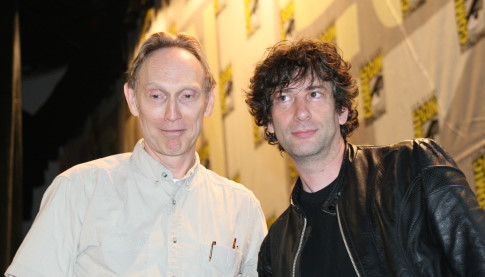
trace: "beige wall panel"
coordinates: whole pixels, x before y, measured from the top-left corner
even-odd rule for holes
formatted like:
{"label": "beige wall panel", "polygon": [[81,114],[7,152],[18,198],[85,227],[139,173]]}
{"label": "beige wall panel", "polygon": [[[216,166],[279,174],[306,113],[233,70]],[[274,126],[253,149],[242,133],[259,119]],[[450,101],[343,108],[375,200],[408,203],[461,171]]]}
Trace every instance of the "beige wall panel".
{"label": "beige wall panel", "polygon": [[[212,115],[204,120],[204,132],[209,141],[211,166],[211,169],[220,174],[226,177],[226,167],[225,144],[223,133],[222,119],[221,110],[217,107],[220,107],[220,99],[218,93],[216,93],[216,97],[215,106]],[[217,78],[219,70],[218,55],[219,48],[217,42],[216,26],[214,5],[208,3],[203,9],[203,23],[204,41],[203,39],[204,48],[208,61],[215,78]]]}
{"label": "beige wall panel", "polygon": [[378,18],[382,25],[389,28],[394,27],[402,23],[401,0],[372,0],[372,4]]}
{"label": "beige wall panel", "polygon": [[337,37],[337,43],[342,52],[344,59],[351,61],[357,54],[360,50],[361,44],[359,31],[358,26],[358,17],[357,6],[356,4],[352,4],[338,17],[336,21]]}
{"label": "beige wall panel", "polygon": [[317,18],[333,4],[337,0],[308,0],[302,1],[294,0],[295,16],[295,22],[297,30],[301,30],[307,27],[313,23]]}

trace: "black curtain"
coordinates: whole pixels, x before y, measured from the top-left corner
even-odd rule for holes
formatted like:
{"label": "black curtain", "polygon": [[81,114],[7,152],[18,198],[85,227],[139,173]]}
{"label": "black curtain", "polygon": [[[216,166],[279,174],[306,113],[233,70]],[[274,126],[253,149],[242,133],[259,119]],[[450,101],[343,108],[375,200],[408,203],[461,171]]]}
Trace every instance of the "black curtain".
{"label": "black curtain", "polygon": [[0,10],[0,39],[2,43],[0,47],[0,227],[0,276],[4,273],[11,261],[23,237],[22,230],[22,112],[21,89],[21,68],[19,23],[17,9],[17,1],[4,1]]}

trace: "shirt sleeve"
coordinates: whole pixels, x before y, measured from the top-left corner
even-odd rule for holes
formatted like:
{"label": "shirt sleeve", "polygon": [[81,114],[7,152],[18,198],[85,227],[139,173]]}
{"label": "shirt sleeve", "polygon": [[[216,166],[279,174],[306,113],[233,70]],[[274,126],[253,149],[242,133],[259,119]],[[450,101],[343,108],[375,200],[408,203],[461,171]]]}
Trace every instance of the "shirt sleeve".
{"label": "shirt sleeve", "polygon": [[77,243],[80,230],[81,222],[77,209],[78,198],[83,194],[74,186],[69,178],[58,176],[49,187],[44,194],[39,211],[29,231],[18,250],[11,264],[5,274],[20,277],[37,276],[41,277],[46,276],[69,276],[71,273],[77,250]]}
{"label": "shirt sleeve", "polygon": [[262,209],[258,200],[254,198],[254,201],[251,201],[250,213],[248,218],[252,222],[249,222],[247,231],[251,233],[248,237],[248,245],[241,268],[240,272],[242,277],[254,277],[258,276],[257,269],[258,255],[261,244],[263,240],[267,233],[267,227],[264,215]]}

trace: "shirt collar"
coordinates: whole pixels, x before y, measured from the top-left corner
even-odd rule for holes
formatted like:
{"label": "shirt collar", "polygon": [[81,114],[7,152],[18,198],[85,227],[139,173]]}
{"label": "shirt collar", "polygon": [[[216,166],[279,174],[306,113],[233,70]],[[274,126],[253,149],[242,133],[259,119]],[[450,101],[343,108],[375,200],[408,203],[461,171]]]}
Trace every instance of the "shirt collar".
{"label": "shirt collar", "polygon": [[[146,152],[143,146],[144,140],[140,139],[135,146],[132,155],[132,159],[139,170],[141,174],[148,178],[155,183],[160,182],[173,182],[173,175],[171,171],[166,168],[163,164],[156,160]],[[200,160],[196,151],[193,157],[195,161],[193,165],[181,179],[179,183],[188,189],[191,187],[194,182],[191,182],[197,172],[200,165]]]}

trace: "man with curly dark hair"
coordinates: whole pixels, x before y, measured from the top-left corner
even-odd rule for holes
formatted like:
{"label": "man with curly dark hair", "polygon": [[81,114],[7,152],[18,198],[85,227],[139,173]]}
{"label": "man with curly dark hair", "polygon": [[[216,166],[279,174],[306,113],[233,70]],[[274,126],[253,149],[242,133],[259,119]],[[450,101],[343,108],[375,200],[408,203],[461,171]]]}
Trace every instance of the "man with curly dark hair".
{"label": "man with curly dark hair", "polygon": [[291,205],[273,224],[260,249],[258,264],[259,276],[485,276],[485,215],[463,174],[449,155],[431,139],[416,139],[385,146],[359,146],[348,143],[348,137],[359,125],[354,101],[359,91],[350,73],[350,64],[342,59],[336,46],[315,40],[304,39],[297,42],[282,42],[269,49],[264,60],[257,65],[251,81],[246,101],[257,125],[264,127],[267,141],[289,155],[299,175],[291,196]]}

